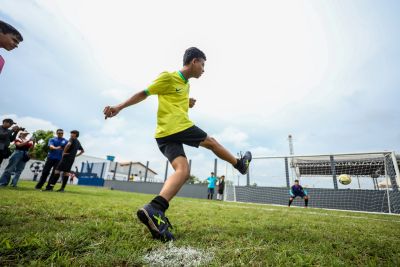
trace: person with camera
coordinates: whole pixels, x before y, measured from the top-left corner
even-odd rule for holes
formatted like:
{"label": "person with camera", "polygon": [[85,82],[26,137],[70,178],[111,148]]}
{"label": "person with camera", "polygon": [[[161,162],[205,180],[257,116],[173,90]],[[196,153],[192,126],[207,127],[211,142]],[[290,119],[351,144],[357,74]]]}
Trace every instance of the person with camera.
{"label": "person with camera", "polygon": [[30,157],[30,153],[34,148],[35,142],[33,137],[27,138],[29,132],[24,130],[19,133],[18,138],[16,138],[14,143],[16,147],[14,152],[10,158],[8,164],[0,178],[0,186],[7,186],[10,181],[12,173],[15,173],[12,182],[12,187],[16,187],[21,174],[25,166],[27,161],[29,161]]}
{"label": "person with camera", "polygon": [[0,166],[4,158],[5,159],[10,158],[11,152],[9,148],[10,143],[14,141],[20,129],[18,126],[13,126],[11,131],[9,128],[13,125],[16,124],[12,119],[8,118],[4,119],[1,127],[0,128]]}

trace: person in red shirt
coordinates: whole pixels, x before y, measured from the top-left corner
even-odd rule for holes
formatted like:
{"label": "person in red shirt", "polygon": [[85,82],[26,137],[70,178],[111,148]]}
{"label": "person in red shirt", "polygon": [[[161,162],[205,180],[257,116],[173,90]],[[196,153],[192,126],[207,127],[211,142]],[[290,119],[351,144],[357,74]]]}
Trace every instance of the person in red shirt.
{"label": "person in red shirt", "polygon": [[[12,26],[0,20],[0,48],[4,48],[8,51],[10,51],[18,47],[19,43],[23,41],[23,38],[19,31],[17,30]],[[0,74],[2,70],[5,63],[5,62],[4,58],[0,55]]]}
{"label": "person in red shirt", "polygon": [[14,142],[16,147],[15,151],[10,158],[8,164],[3,173],[0,179],[0,186],[7,186],[10,181],[12,173],[15,173],[12,182],[12,187],[16,187],[19,179],[22,172],[25,167],[26,163],[29,159],[29,151],[33,150],[35,144],[33,138],[29,139],[27,137],[29,133],[27,131],[23,131],[19,133],[18,137]]}

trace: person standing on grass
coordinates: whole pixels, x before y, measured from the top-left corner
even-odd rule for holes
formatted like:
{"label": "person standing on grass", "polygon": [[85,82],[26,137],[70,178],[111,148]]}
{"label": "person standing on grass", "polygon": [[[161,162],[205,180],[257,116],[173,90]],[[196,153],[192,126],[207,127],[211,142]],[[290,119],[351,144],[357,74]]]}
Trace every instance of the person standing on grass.
{"label": "person standing on grass", "polygon": [[35,187],[35,189],[41,189],[43,185],[44,185],[51,170],[52,170],[52,174],[53,174],[62,157],[63,151],[68,142],[63,136],[65,132],[61,129],[57,129],[56,134],[57,136],[50,139],[48,143],[49,150],[45,164],[40,178],[38,182]]}
{"label": "person standing on grass", "polygon": [[[23,38],[19,31],[9,24],[5,23],[5,22],[0,20],[0,48],[2,48],[8,51],[10,51],[18,47],[19,43],[23,41]],[[0,74],[5,64],[5,62],[4,58],[0,55]]]}
{"label": "person standing on grass", "polygon": [[211,176],[207,178],[208,186],[208,194],[207,199],[212,199],[214,194],[215,186],[217,181],[217,177],[216,179],[214,172],[211,172]]}
{"label": "person standing on grass", "polygon": [[18,126],[13,126],[11,131],[9,128],[14,124],[16,124],[12,119],[8,118],[7,118],[3,120],[2,125],[0,128],[0,166],[2,162],[2,160],[8,158],[11,154],[11,152],[9,148],[10,143],[14,141],[20,129]]}
{"label": "person standing on grass", "polygon": [[84,150],[81,145],[78,139],[79,135],[79,131],[73,130],[71,132],[71,136],[67,144],[64,149],[61,160],[57,166],[54,172],[51,176],[45,190],[43,191],[52,191],[60,176],[60,173],[63,172],[62,183],[61,188],[56,192],[64,192],[69,177],[69,173],[76,157],[77,157],[84,153]]}
{"label": "person standing on grass", "polygon": [[155,239],[159,239],[163,241],[169,241],[175,239],[169,228],[172,227],[165,213],[169,206],[169,203],[178,192],[189,177],[189,165],[183,148],[183,144],[195,147],[201,146],[210,150],[220,158],[230,163],[243,174],[247,173],[249,164],[252,158],[251,153],[248,151],[238,159],[236,158],[212,137],[195,125],[189,118],[188,113],[188,109],[193,107],[197,101],[193,98],[189,98],[189,79],[194,78],[198,78],[203,74],[206,57],[202,51],[195,47],[191,47],[186,50],[183,57],[183,67],[178,71],[161,73],[157,79],[146,89],[135,94],[124,102],[114,106],[106,106],[103,111],[106,119],[117,115],[120,111],[129,106],[134,105],[144,100],[151,95],[158,95],[157,127],[155,137],[160,150],[169,161],[173,167],[175,171],[165,182],[159,194],[149,203],[137,211],[137,215],[140,221],[145,224]]}
{"label": "person standing on grass", "polygon": [[304,199],[305,205],[305,207],[308,207],[308,202],[309,198],[306,190],[299,184],[299,180],[295,180],[294,182],[295,182],[290,191],[290,196],[288,206],[290,207],[294,199],[298,196]]}
{"label": "person standing on grass", "polygon": [[217,196],[217,200],[221,200],[222,202],[223,198],[223,194],[225,185],[225,177],[223,174],[218,181]]}
{"label": "person standing on grass", "polygon": [[21,174],[25,167],[26,163],[30,158],[30,153],[34,148],[35,142],[33,137],[29,139],[27,137],[29,132],[25,131],[21,131],[15,141],[15,150],[10,158],[9,162],[2,175],[0,179],[0,186],[8,186],[12,175],[14,172],[14,176],[12,180],[12,187],[16,187]]}

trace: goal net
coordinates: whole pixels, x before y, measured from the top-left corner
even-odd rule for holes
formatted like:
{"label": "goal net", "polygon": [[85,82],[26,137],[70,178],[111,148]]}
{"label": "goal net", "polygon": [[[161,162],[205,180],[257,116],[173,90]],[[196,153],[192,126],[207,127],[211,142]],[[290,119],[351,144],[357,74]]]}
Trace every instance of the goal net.
{"label": "goal net", "polygon": [[[364,153],[320,155],[261,157],[253,157],[247,176],[240,175],[233,169],[226,172],[225,194],[224,199],[230,201],[261,203],[284,205],[288,205],[290,187],[294,184],[294,180],[298,180],[309,196],[309,207],[388,213],[400,213],[400,194],[399,190],[400,178],[399,171],[400,157],[393,152],[372,152]],[[352,179],[348,185],[341,184],[339,177],[344,174]],[[305,201],[298,196],[291,206],[303,206]]]}

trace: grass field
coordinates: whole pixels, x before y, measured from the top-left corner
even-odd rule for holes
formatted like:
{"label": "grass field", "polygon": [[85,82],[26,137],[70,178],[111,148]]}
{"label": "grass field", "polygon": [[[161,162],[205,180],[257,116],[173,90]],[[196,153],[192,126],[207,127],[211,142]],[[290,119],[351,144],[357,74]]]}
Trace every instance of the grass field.
{"label": "grass field", "polygon": [[71,266],[130,266],[155,265],[161,262],[175,266],[189,265],[228,266],[400,266],[400,217],[396,216],[309,209],[233,203],[183,198],[174,199],[167,214],[174,227],[173,232],[178,239],[172,245],[153,240],[145,227],[131,214],[154,196],[114,191],[104,188],[69,186],[66,193],[34,191],[32,182],[21,182],[19,188],[0,188],[0,265]]}

